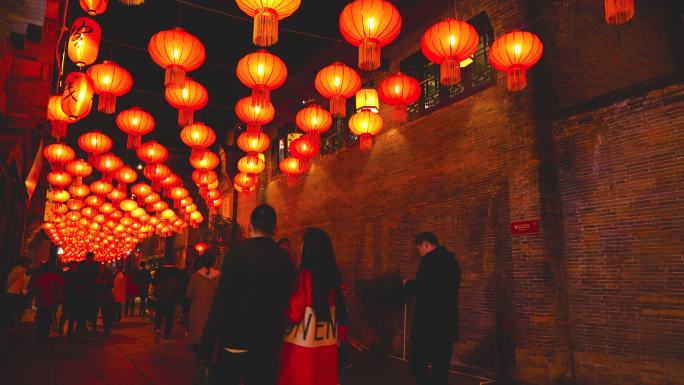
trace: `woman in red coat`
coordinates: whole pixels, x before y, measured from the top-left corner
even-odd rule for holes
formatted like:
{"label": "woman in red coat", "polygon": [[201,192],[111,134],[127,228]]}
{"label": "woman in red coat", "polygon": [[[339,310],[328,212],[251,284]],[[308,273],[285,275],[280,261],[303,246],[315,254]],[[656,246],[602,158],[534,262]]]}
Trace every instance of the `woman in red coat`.
{"label": "woman in red coat", "polygon": [[338,381],[338,341],[343,341],[346,330],[337,322],[346,318],[346,308],[341,291],[341,280],[330,238],[322,229],[308,228],[304,235],[298,288],[291,298],[287,316],[291,324],[286,332],[285,343],[281,352],[281,366],[278,385],[336,385]]}

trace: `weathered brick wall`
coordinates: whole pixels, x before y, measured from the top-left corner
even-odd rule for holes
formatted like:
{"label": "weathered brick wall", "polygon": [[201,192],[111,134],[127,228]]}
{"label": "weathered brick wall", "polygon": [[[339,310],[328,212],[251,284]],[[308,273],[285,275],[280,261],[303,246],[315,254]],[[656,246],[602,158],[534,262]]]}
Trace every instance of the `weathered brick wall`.
{"label": "weathered brick wall", "polygon": [[554,138],[558,153],[569,285],[571,325],[577,384],[650,384],[684,384],[684,198],[682,191],[684,180],[684,84],[681,83],[628,98],[607,106],[575,115],[555,123]]}

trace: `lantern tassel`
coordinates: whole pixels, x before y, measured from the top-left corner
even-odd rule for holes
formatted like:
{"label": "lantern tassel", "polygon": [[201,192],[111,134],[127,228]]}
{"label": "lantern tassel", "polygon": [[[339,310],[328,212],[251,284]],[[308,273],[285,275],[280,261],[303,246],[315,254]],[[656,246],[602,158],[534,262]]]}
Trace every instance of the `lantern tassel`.
{"label": "lantern tassel", "polygon": [[171,65],[167,67],[165,74],[165,86],[174,89],[183,88],[186,78],[186,73],[183,67],[176,65]]}
{"label": "lantern tassel", "polygon": [[358,66],[363,70],[368,71],[372,71],[380,67],[380,44],[378,40],[374,39],[365,39],[359,46],[359,55]]}
{"label": "lantern tassel", "polygon": [[367,151],[371,150],[373,143],[373,135],[369,134],[361,134],[359,140],[360,150],[363,151]]}
{"label": "lantern tassel", "polygon": [[515,66],[508,69],[507,75],[508,85],[508,91],[519,91],[526,88],[527,84],[526,69],[522,66]]}
{"label": "lantern tassel", "polygon": [[260,8],[254,17],[253,44],[262,47],[267,47],[275,44],[278,40],[278,15],[276,10],[269,8]]}
{"label": "lantern tassel", "polygon": [[452,86],[457,84],[461,81],[461,77],[460,62],[453,58],[447,58],[440,64],[440,83],[445,86]]}
{"label": "lantern tassel", "polygon": [[178,119],[178,123],[180,127],[184,127],[193,123],[194,113],[194,111],[189,109],[180,109],[179,112]]}
{"label": "lantern tassel", "polygon": [[57,139],[60,139],[66,137],[66,134],[68,125],[62,122],[56,121],[51,121],[52,131],[51,130],[51,135]]}
{"label": "lantern tassel", "polygon": [[296,186],[297,178],[298,177],[294,174],[288,174],[287,177],[287,184],[289,187],[293,187]]}
{"label": "lantern tassel", "polygon": [[263,109],[267,108],[270,101],[270,91],[268,87],[261,86],[257,86],[253,88],[252,97],[252,103],[251,103],[253,107],[259,107]]}
{"label": "lantern tassel", "polygon": [[346,117],[346,101],[343,97],[339,96],[333,96],[330,100],[330,112],[333,117]]}
{"label": "lantern tassel", "polygon": [[107,114],[113,114],[116,110],[116,96],[112,94],[104,94],[99,96],[98,107],[98,111]]}
{"label": "lantern tassel", "polygon": [[406,106],[402,105],[395,105],[392,110],[392,118],[395,123],[403,123],[407,122],[407,113]]}

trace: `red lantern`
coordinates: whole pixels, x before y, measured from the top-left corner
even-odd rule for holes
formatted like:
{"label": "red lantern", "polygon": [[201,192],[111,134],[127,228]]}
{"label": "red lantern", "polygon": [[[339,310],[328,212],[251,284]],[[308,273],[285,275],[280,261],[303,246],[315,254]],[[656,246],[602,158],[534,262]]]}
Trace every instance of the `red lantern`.
{"label": "red lantern", "polygon": [[430,27],[425,33],[421,42],[423,54],[432,62],[440,65],[440,81],[443,86],[452,86],[457,84],[461,81],[460,70],[460,63],[473,55],[477,49],[479,38],[477,32],[474,27],[467,22],[450,18],[448,18]]}
{"label": "red lantern", "polygon": [[107,196],[108,199],[113,202],[118,202],[126,198],[126,193],[118,189],[113,189]]}
{"label": "red lantern", "polygon": [[416,79],[399,72],[384,79],[379,86],[379,98],[384,103],[393,106],[393,111],[392,116],[394,121],[398,123],[402,123],[407,121],[407,114],[406,107],[415,103],[420,97],[421,93],[421,89],[420,85]]}
{"label": "red lantern", "polygon": [[237,116],[240,120],[248,125],[248,131],[253,131],[260,130],[262,126],[269,123],[274,119],[275,113],[275,109],[270,101],[264,108],[254,104],[251,96],[240,99],[236,104],[235,111]]}
{"label": "red lantern", "polygon": [[310,135],[316,140],[320,141],[320,134],[325,132],[332,126],[332,115],[326,110],[317,105],[313,104],[304,108],[298,112],[295,118],[295,122],[298,128]]}
{"label": "red lantern", "polygon": [[216,136],[213,130],[208,126],[200,122],[201,123],[192,124],[184,127],[181,131],[180,136],[183,143],[192,149],[191,154],[209,147],[215,143]]}
{"label": "red lantern", "polygon": [[101,64],[96,64],[89,68],[87,72],[93,82],[95,91],[99,96],[98,111],[108,114],[114,113],[116,109],[116,97],[121,96],[129,92],[133,85],[133,79],[131,74],[125,69],[112,61],[106,61]]}
{"label": "red lantern", "polygon": [[254,18],[253,41],[255,45],[264,47],[274,45],[278,40],[278,21],[290,16],[300,7],[301,0],[236,0],[238,7],[249,16]]}
{"label": "red lantern", "polygon": [[78,139],[78,146],[84,151],[89,154],[88,162],[93,163],[96,157],[111,150],[113,143],[110,138],[99,131],[92,131],[82,134]]}
{"label": "red lantern", "polygon": [[165,196],[170,197],[170,190],[174,187],[181,185],[181,181],[177,174],[172,173],[162,180],[161,181],[160,183],[162,187],[165,191]]}
{"label": "red lantern", "polygon": [[512,31],[501,36],[495,40],[490,49],[489,54],[491,65],[498,70],[507,72],[508,86],[508,91],[518,91],[527,87],[527,78],[526,74],[527,70],[536,64],[542,56],[543,50],[543,46],[541,40],[533,33],[521,31]]}
{"label": "red lantern", "polygon": [[92,172],[92,168],[89,163],[82,159],[78,159],[70,162],[66,165],[66,170],[71,176],[76,178],[76,182],[75,185],[80,185],[82,182],[82,178],[89,176]]}
{"label": "red lantern", "polygon": [[378,134],[383,129],[383,121],[379,114],[367,110],[356,113],[349,119],[349,128],[352,133],[359,136],[360,149],[363,151],[367,151],[372,148],[373,136]]}
{"label": "red lantern", "polygon": [[194,111],[201,109],[208,103],[208,94],[204,86],[187,77],[182,86],[175,88],[167,87],[165,91],[165,97],[168,103],[173,107],[179,110],[178,121],[179,126],[183,127],[193,123]]}
{"label": "red lantern", "polygon": [[[122,159],[112,153],[108,153],[98,157],[94,165],[102,174],[105,181],[110,182],[112,178],[112,174],[122,168],[124,164]],[[105,196],[106,194],[100,194]],[[91,188],[92,191],[92,185]]]}
{"label": "red lantern", "polygon": [[83,10],[91,16],[95,16],[104,13],[107,8],[108,4],[108,0],[80,0],[80,5]]}
{"label": "red lantern", "polygon": [[[137,183],[131,187],[131,194],[135,195],[138,200],[138,204],[142,206],[143,204],[147,203],[146,198],[151,195],[153,191],[152,187],[144,183]],[[155,202],[150,202],[150,204],[157,203]]]}
{"label": "red lantern", "polygon": [[319,140],[315,138],[310,135],[305,135],[298,138],[291,142],[290,147],[290,155],[294,157],[303,159],[308,160],[316,156],[320,151],[320,147]]}
{"label": "red lantern", "polygon": [[47,176],[47,181],[53,188],[62,189],[66,188],[67,186],[71,184],[72,178],[69,174],[63,171],[50,171]]}
{"label": "red lantern", "polygon": [[248,155],[238,160],[238,168],[242,173],[251,174],[257,175],[263,173],[265,169],[265,162],[257,155]]}
{"label": "red lantern", "polygon": [[615,25],[623,24],[629,21],[634,17],[635,9],[634,0],[605,0],[604,4],[605,8],[605,19],[608,24]]}
{"label": "red lantern", "polygon": [[79,72],[72,72],[66,77],[64,89],[62,96],[61,105],[63,112],[73,121],[79,120],[89,114],[92,106],[92,101],[94,93],[94,86],[92,80],[85,73]]}
{"label": "red lantern", "polygon": [[86,205],[90,207],[98,207],[102,206],[105,202],[104,198],[98,195],[89,195],[85,200]]}
{"label": "red lantern", "polygon": [[297,176],[301,175],[306,171],[307,165],[306,161],[302,159],[294,157],[287,157],[280,162],[279,167],[282,172],[287,175],[287,182],[289,186],[293,186],[296,184],[296,180]]}
{"label": "red lantern", "polygon": [[170,175],[172,171],[168,167],[163,164],[147,164],[143,171],[144,175],[152,182],[152,186],[155,191],[160,191],[161,187],[161,182]]}
{"label": "red lantern", "polygon": [[66,163],[71,162],[75,157],[75,151],[65,144],[61,143],[55,143],[49,145],[45,147],[43,151],[43,155],[48,162],[50,163],[53,170],[57,171],[61,171]]}
{"label": "red lantern", "polygon": [[67,126],[73,122],[68,115],[63,112],[61,105],[62,96],[58,95],[53,95],[49,97],[47,112],[47,116],[48,120],[51,124],[52,130],[52,136],[58,139],[66,137]]}
{"label": "red lantern", "polygon": [[165,84],[166,88],[183,88],[186,80],[186,73],[193,71],[200,67],[204,63],[206,56],[205,47],[198,38],[179,27],[174,29],[161,31],[151,37],[148,47],[149,53],[153,61],[160,66],[166,69]]}
{"label": "red lantern", "polygon": [[203,255],[206,250],[208,249],[208,245],[206,243],[202,242],[198,242],[195,246],[195,250],[197,251],[199,255]]}
{"label": "red lantern", "polygon": [[333,117],[342,117],[346,116],[346,99],[354,96],[361,86],[361,78],[357,72],[352,68],[347,66],[339,62],[333,64],[324,68],[318,72],[315,81],[315,89],[324,97],[330,99],[330,112]]}
{"label": "red lantern", "polygon": [[174,202],[174,208],[178,208],[181,207],[180,201],[185,198],[190,194],[188,190],[182,187],[178,186],[175,187],[172,187],[169,194],[171,198]]}
{"label": "red lantern", "polygon": [[74,197],[82,198],[87,196],[90,194],[90,190],[88,186],[84,184],[80,184],[82,185],[73,185],[69,187],[69,193]]}
{"label": "red lantern", "polygon": [[133,107],[119,113],[116,119],[116,123],[119,129],[128,135],[127,146],[128,149],[137,149],[141,143],[141,137],[148,134],[154,130],[155,126],[155,121],[152,115],[143,110],[139,107]]}
{"label": "red lantern", "polygon": [[259,50],[255,52],[247,55],[240,60],[236,70],[238,78],[242,84],[252,89],[252,105],[267,109],[270,102],[270,91],[279,87],[284,83],[287,77],[287,68],[285,64],[281,59],[265,50]]}
{"label": "red lantern", "polygon": [[220,161],[218,155],[208,150],[202,151],[197,151],[191,154],[190,159],[190,163],[193,168],[200,170],[212,170],[218,167]]}
{"label": "red lantern", "polygon": [[207,190],[207,186],[212,183],[218,180],[217,174],[213,171],[209,170],[195,170],[192,174],[192,178],[195,183],[200,187],[200,194],[204,194]]}
{"label": "red lantern", "polygon": [[83,67],[94,63],[97,59],[101,37],[101,29],[98,23],[94,20],[88,17],[79,17],[73,23],[69,35],[68,46],[67,50],[69,58],[79,67]]}
{"label": "red lantern", "polygon": [[112,184],[107,182],[103,180],[99,180],[92,183],[91,183],[90,187],[91,193],[98,195],[103,197],[112,192],[114,188]]}
{"label": "red lantern", "polygon": [[243,151],[249,154],[253,154],[265,152],[269,148],[270,144],[270,140],[268,136],[262,132],[252,132],[248,131],[241,134],[238,138],[237,143],[239,148]]}
{"label": "red lantern", "polygon": [[167,160],[168,156],[168,150],[162,145],[155,141],[149,141],[144,143],[137,149],[136,154],[140,160],[147,164],[155,164],[162,163]]}
{"label": "red lantern", "polygon": [[257,185],[258,181],[258,176],[251,174],[243,173],[239,173],[235,176],[234,181],[234,183],[242,187],[253,187]]}
{"label": "red lantern", "polygon": [[137,179],[137,175],[136,171],[126,165],[118,170],[119,171],[114,174],[114,178],[118,181],[118,186],[117,188],[125,192],[128,184],[134,183]]}
{"label": "red lantern", "polygon": [[346,6],[340,15],[339,22],[340,31],[347,42],[359,48],[359,57],[358,64],[361,69],[371,71],[380,67],[380,48],[392,42],[400,34],[402,19],[397,8],[388,1],[380,0],[356,0]]}

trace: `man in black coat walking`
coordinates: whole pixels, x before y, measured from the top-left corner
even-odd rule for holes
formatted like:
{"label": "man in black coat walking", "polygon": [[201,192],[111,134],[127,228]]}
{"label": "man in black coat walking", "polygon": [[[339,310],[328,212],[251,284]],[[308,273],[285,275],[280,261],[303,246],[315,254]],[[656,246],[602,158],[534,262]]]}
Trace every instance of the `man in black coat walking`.
{"label": "man in black coat walking", "polygon": [[[405,285],[407,293],[416,296],[416,304],[412,332],[412,348],[409,366],[409,370],[419,385],[445,385],[449,384],[448,375],[452,355],[453,343],[458,339],[458,294],[461,276],[459,265],[453,254],[440,245],[436,236],[428,231],[416,236],[415,241],[417,249],[421,259],[415,280],[406,280]],[[427,369],[431,364],[431,370]]]}

